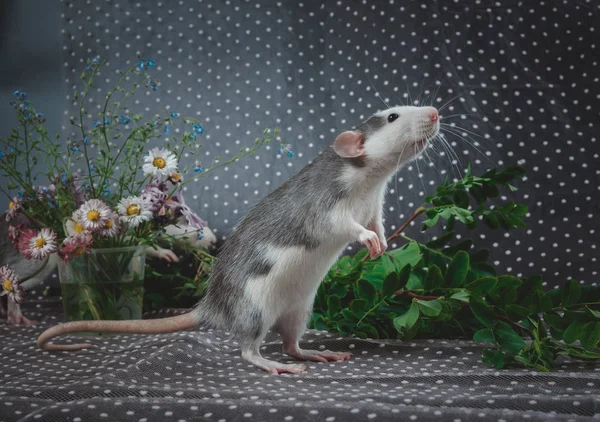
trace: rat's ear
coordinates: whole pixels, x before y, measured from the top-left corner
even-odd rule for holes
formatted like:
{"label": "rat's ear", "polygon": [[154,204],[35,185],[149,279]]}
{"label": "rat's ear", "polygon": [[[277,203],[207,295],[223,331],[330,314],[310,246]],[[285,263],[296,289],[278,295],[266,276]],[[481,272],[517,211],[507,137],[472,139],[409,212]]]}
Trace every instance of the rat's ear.
{"label": "rat's ear", "polygon": [[333,144],[333,149],[339,156],[347,158],[353,158],[362,156],[366,153],[363,147],[365,141],[363,133],[356,131],[345,131],[337,136]]}

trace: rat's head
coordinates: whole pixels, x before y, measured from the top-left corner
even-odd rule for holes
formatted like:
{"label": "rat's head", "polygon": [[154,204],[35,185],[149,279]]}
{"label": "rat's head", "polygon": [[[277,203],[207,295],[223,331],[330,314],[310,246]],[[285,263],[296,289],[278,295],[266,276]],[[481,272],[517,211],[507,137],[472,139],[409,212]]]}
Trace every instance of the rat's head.
{"label": "rat's head", "polygon": [[341,133],[336,139],[333,146],[337,154],[346,158],[355,158],[364,157],[370,160],[402,164],[418,156],[424,149],[429,141],[439,133],[439,118],[437,108],[431,107],[397,106],[377,113],[372,116],[362,123],[354,130]]}

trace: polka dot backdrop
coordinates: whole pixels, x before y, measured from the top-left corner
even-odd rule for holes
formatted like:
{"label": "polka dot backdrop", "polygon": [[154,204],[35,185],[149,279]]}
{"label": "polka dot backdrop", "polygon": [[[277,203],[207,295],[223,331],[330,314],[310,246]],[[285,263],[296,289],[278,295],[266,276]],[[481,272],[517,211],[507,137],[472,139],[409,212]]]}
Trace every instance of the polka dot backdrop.
{"label": "polka dot backdrop", "polygon": [[[598,5],[593,2],[515,2],[510,5],[491,1],[398,2],[350,1],[315,2],[233,1],[216,2],[188,0],[152,3],[129,1],[88,2],[63,2],[63,53],[67,85],[74,88],[87,59],[97,55],[108,61],[86,105],[95,120],[107,88],[117,82],[117,70],[135,64],[137,55],[155,59],[158,65],[151,71],[158,84],[156,92],[149,88],[131,108],[149,115],[173,111],[202,120],[204,126],[202,162],[210,162],[216,154],[232,154],[261,134],[265,127],[281,127],[283,140],[293,145],[296,155],[291,159],[277,155],[276,145],[190,184],[185,194],[194,207],[222,239],[251,206],[298,171],[339,134],[389,104],[433,104],[442,111],[441,129],[446,143],[436,142],[424,157],[401,170],[392,182],[385,207],[388,233],[400,225],[445,178],[463,174],[469,162],[477,175],[492,166],[525,165],[528,175],[517,193],[503,197],[528,204],[527,228],[508,233],[479,230],[475,233],[475,245],[492,249],[492,261],[502,272],[520,275],[542,274],[551,288],[572,278],[591,284],[597,281],[598,269],[596,236],[598,207],[598,137],[595,124],[600,106],[597,29]],[[419,224],[410,228],[408,234],[427,240],[437,233],[418,234]],[[73,116],[77,108],[71,107],[64,118]]]}
{"label": "polka dot backdrop", "polygon": [[[80,352],[64,353],[41,352],[31,340],[44,329],[63,320],[60,303],[44,300],[26,306],[37,306],[38,310],[27,314],[43,320],[39,326],[21,327],[0,326],[0,352],[6,357],[0,376],[0,421],[155,421],[359,421],[425,420],[438,421],[573,421],[596,420],[600,403],[598,368],[592,363],[561,359],[552,373],[542,373],[524,369],[495,370],[480,362],[482,346],[470,341],[446,340],[419,340],[408,342],[339,338],[333,334],[311,330],[303,337],[303,344],[315,349],[348,350],[354,355],[350,361],[331,363],[308,363],[309,371],[300,375],[273,375],[258,371],[241,359],[238,344],[228,339],[226,334],[210,331],[197,331],[158,335],[88,338],[94,347]],[[285,360],[278,335],[269,334],[263,344],[261,353],[270,359]],[[147,317],[166,317],[174,314],[162,312]],[[75,343],[82,340],[72,336],[65,341]]]}

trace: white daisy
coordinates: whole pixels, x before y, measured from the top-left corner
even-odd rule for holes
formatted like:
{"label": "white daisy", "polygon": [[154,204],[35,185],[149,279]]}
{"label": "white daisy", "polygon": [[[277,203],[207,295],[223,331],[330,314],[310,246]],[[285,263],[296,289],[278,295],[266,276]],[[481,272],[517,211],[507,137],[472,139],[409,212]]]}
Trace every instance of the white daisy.
{"label": "white daisy", "polygon": [[119,216],[113,212],[103,228],[98,232],[101,236],[110,238],[115,236],[119,233],[121,226],[119,220]]}
{"label": "white daisy", "polygon": [[21,285],[21,281],[11,268],[7,265],[3,265],[0,269],[0,285],[1,289],[0,296],[7,295],[12,298],[15,303],[19,304],[22,300],[25,294],[25,293]]}
{"label": "white daisy", "polygon": [[130,197],[124,198],[119,202],[118,207],[121,222],[126,223],[131,227],[136,227],[144,221],[152,219],[151,204],[139,197],[131,196]]}
{"label": "white daisy", "polygon": [[71,217],[71,218],[67,220],[65,224],[68,237],[69,236],[73,236],[77,234],[82,233],[87,231],[81,222],[80,214],[77,210]]}
{"label": "white daisy", "polygon": [[56,252],[57,248],[57,244],[56,240],[57,236],[54,232],[47,228],[43,228],[34,236],[29,240],[29,251],[32,258],[37,259],[43,259],[52,253]]}
{"label": "white daisy", "polygon": [[162,181],[170,177],[176,171],[178,164],[176,156],[166,149],[153,148],[144,159],[145,163],[143,166],[143,173],[146,175],[150,175],[157,178]]}
{"label": "white daisy", "polygon": [[79,214],[80,222],[86,230],[95,231],[103,228],[111,215],[111,210],[107,204],[98,199],[91,199],[84,203],[79,209]]}
{"label": "white daisy", "polygon": [[21,208],[21,202],[22,202],[20,198],[16,196],[10,201],[7,212],[6,213],[6,221],[10,221],[14,218]]}

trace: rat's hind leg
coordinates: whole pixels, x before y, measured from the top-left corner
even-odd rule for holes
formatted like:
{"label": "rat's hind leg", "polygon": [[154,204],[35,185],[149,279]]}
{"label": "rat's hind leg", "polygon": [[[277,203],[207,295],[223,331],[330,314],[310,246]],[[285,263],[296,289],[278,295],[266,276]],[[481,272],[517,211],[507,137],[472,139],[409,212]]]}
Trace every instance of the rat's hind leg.
{"label": "rat's hind leg", "polygon": [[320,362],[341,361],[350,359],[351,354],[346,352],[335,352],[327,350],[309,350],[301,349],[299,345],[300,340],[305,331],[308,320],[312,312],[301,308],[289,312],[280,317],[277,323],[277,330],[281,336],[283,341],[283,351],[288,355],[299,360]]}
{"label": "rat's hind leg", "polygon": [[307,368],[303,365],[295,364],[285,364],[267,359],[261,356],[260,351],[260,346],[268,330],[265,327],[259,335],[252,339],[242,342],[242,358],[251,363],[257,367],[270,373],[278,374],[285,373],[289,373],[296,374],[304,372]]}
{"label": "rat's hind leg", "polygon": [[8,298],[7,323],[9,325],[32,325],[37,324],[38,321],[30,320],[23,315],[21,310],[20,305],[15,302],[10,297]]}

